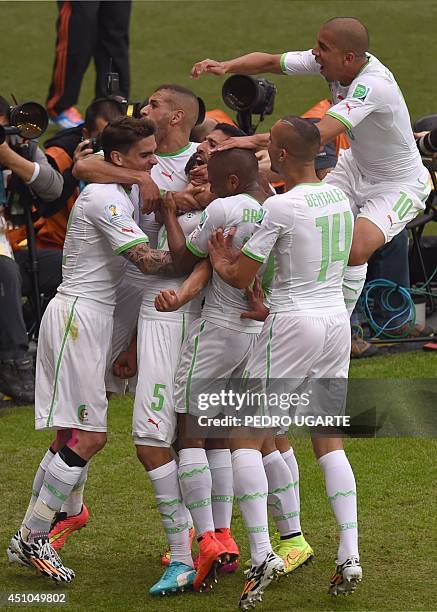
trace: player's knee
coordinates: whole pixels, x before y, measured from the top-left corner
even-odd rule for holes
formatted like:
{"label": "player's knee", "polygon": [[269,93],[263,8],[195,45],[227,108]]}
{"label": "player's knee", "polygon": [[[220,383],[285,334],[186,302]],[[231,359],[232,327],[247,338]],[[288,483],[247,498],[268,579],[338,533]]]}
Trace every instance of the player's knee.
{"label": "player's knee", "polygon": [[87,434],[81,436],[79,434],[81,447],[86,449],[87,455],[92,456],[97,453],[103,449],[105,445],[107,440],[107,436],[106,432],[84,432]]}
{"label": "player's knee", "polygon": [[134,441],[136,448],[137,459],[139,460],[148,472],[168,463],[172,460],[172,453],[170,445],[166,442],[155,439],[142,438],[140,439],[136,438]]}

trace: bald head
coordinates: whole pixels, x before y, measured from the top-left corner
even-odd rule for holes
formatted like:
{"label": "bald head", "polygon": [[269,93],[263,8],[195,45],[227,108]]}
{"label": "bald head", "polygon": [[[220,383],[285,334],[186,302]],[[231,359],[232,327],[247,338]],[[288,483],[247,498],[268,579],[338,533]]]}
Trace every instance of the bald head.
{"label": "bald head", "polygon": [[190,89],[174,84],[164,84],[157,88],[154,92],[162,92],[171,110],[175,111],[182,110],[184,114],[183,124],[191,130],[195,125],[199,116],[199,102],[197,97]]}
{"label": "bald head", "polygon": [[283,149],[287,152],[288,156],[302,163],[311,163],[317,155],[320,149],[320,132],[311,120],[301,118],[296,116],[288,116],[279,120],[273,127],[271,133],[272,142],[275,148]]}
{"label": "bald head", "polygon": [[349,17],[338,17],[330,20],[323,24],[322,29],[331,32],[334,36],[336,47],[343,52],[352,52],[358,57],[364,56],[369,47],[369,34],[367,28],[357,19]]}
{"label": "bald head", "polygon": [[252,151],[245,149],[229,149],[214,153],[208,161],[208,176],[212,191],[219,197],[225,197],[246,191],[251,186],[258,181],[258,162],[256,156]]}

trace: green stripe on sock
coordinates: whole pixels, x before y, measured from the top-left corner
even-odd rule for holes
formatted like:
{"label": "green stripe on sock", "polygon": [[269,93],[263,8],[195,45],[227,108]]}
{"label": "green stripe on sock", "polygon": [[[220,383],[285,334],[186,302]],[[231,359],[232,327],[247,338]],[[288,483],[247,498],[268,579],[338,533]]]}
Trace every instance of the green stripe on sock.
{"label": "green stripe on sock", "polygon": [[64,494],[51,484],[44,480],[43,482],[43,486],[44,486],[54,495],[59,499],[63,501],[67,501],[68,495]]}
{"label": "green stripe on sock", "polygon": [[209,466],[207,465],[206,465],[201,468],[193,468],[191,471],[187,472],[183,472],[178,475],[179,479],[180,480],[186,478],[192,477],[195,474],[199,474],[210,470]]}
{"label": "green stripe on sock", "polygon": [[233,501],[233,496],[227,495],[212,495],[211,498],[212,502],[221,502],[232,503]]}
{"label": "green stripe on sock", "polygon": [[186,504],[186,506],[189,510],[201,507],[206,507],[211,505],[211,498],[205,498],[205,499],[194,502],[190,504]]}
{"label": "green stripe on sock", "polygon": [[292,511],[294,512],[290,512],[283,515],[273,515],[273,518],[276,522],[284,520],[288,520],[288,519],[297,517],[301,514],[300,513],[299,511]]}
{"label": "green stripe on sock", "polygon": [[349,523],[344,523],[339,525],[339,530],[342,531],[348,530],[351,529],[356,529],[358,525],[357,526],[357,522],[351,522]]}
{"label": "green stripe on sock", "polygon": [[267,492],[263,493],[259,492],[257,492],[250,494],[246,494],[240,497],[235,497],[238,502],[248,501],[260,498],[267,497],[268,493]]}
{"label": "green stripe on sock", "polygon": [[174,498],[176,499],[166,500],[162,501],[157,504],[158,506],[165,505],[171,506],[180,503],[182,503],[182,499],[178,498]]}
{"label": "green stripe on sock", "polygon": [[189,529],[189,527],[188,522],[185,523],[179,526],[172,528],[164,527],[165,532],[168,534],[174,534],[179,533],[188,529]]}
{"label": "green stripe on sock", "polygon": [[268,527],[266,526],[259,526],[255,527],[248,527],[247,529],[248,533],[263,533],[268,532]]}
{"label": "green stripe on sock", "polygon": [[335,493],[336,494],[332,496],[328,496],[328,498],[330,501],[334,501],[338,496],[347,497],[355,496],[356,498],[356,491],[352,490],[348,490],[350,491],[339,491]]}

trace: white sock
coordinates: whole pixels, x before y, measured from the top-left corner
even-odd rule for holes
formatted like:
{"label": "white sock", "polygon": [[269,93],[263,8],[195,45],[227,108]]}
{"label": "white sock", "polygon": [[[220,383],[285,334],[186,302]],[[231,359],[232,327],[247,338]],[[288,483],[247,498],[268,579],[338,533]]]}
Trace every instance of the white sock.
{"label": "white sock", "polygon": [[[186,519],[187,522],[189,526],[189,529],[193,528],[193,523],[192,519],[191,514],[184,504]],[[179,465],[179,456],[177,452],[171,447],[171,453],[173,458],[177,465],[178,467]]]}
{"label": "white sock", "polygon": [[73,488],[79,480],[84,466],[69,466],[59,454],[58,452],[49,464],[46,471],[41,489],[32,511],[24,526],[30,530],[32,538],[37,535],[44,535],[48,534],[52,520],[70,494]]}
{"label": "white sock", "polygon": [[214,523],[211,504],[211,498],[212,482],[210,470],[207,459],[206,452],[203,448],[189,448],[179,450],[179,467],[178,472],[180,488],[184,502],[191,514],[198,537],[208,531],[214,531]]}
{"label": "white sock", "polygon": [[295,493],[298,505],[300,511],[300,500],[299,477],[299,469],[297,461],[294,452],[293,448],[291,448],[285,452],[281,454],[291,473],[294,486]]}
{"label": "white sock", "polygon": [[346,307],[350,317],[360,296],[365,283],[367,270],[367,263],[356,266],[346,266],[343,282],[343,294]]}
{"label": "white sock", "polygon": [[173,460],[168,463],[155,469],[148,471],[149,477],[153,486],[162,523],[169,543],[171,555],[171,561],[178,561],[193,567],[193,564],[189,542],[189,527],[186,518],[186,509],[183,503],[178,477],[178,468],[176,462]]}
{"label": "white sock", "polygon": [[25,524],[30,517],[32,513],[35,504],[40,492],[44,479],[45,474],[48,466],[56,454],[49,449],[48,449],[41,461],[35,475],[32,487],[32,493],[26,513],[21,524]]}
{"label": "white sock", "polygon": [[88,473],[89,461],[82,471],[80,478],[78,482],[74,487],[67,500],[61,507],[61,512],[66,512],[68,517],[76,515],[80,513],[82,508],[83,502],[83,494],[86,481],[87,481]]}
{"label": "white sock", "polygon": [[264,470],[261,452],[253,449],[238,449],[232,453],[232,462],[234,482],[234,493],[239,505],[248,532],[251,555],[252,565],[259,565],[264,561],[268,553],[272,551],[269,536],[268,526],[267,507],[268,484],[266,475]]}
{"label": "white sock", "polygon": [[356,485],[354,475],[351,467],[344,450],[337,450],[326,454],[319,458],[319,463],[324,473],[327,494],[331,504],[340,532],[340,541],[337,559],[337,563],[341,564],[350,556],[359,556],[358,547],[357,510]]}
{"label": "white sock", "polygon": [[211,473],[212,481],[212,507],[215,529],[222,528],[230,528],[232,518],[233,496],[233,482],[231,453],[229,449],[212,449],[207,451],[207,457]]}
{"label": "white sock", "polygon": [[268,495],[267,504],[281,536],[287,536],[301,532],[299,513],[299,508],[295,493],[294,486],[290,470],[282,457],[280,451],[276,450],[263,458],[264,469],[267,477],[269,494]]}

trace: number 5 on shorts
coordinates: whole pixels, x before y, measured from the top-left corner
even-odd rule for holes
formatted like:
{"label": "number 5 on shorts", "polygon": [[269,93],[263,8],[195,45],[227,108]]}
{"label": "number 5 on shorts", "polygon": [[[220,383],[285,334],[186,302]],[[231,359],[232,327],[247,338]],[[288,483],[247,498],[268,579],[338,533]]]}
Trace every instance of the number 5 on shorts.
{"label": "number 5 on shorts", "polygon": [[157,402],[152,402],[151,405],[151,409],[155,411],[160,411],[163,407],[164,401],[165,399],[163,394],[162,396],[161,390],[164,390],[166,387],[166,385],[157,383],[154,387],[153,396],[155,398],[159,401]]}

